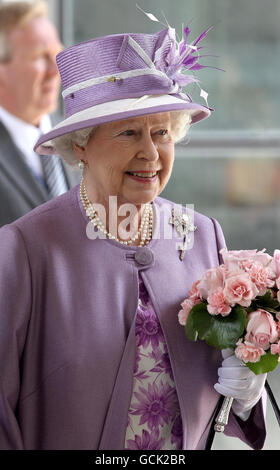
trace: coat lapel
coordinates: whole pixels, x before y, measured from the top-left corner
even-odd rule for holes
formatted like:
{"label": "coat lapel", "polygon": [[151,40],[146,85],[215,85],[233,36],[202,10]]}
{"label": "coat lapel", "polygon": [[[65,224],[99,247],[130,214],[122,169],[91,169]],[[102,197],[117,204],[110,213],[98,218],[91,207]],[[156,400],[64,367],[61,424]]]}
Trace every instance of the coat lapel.
{"label": "coat lapel", "polygon": [[[148,247],[154,253],[154,263],[147,267],[135,264],[135,270],[141,270],[141,275],[159,319],[165,338],[174,375],[183,424],[183,449],[204,449],[206,440],[219,397],[213,386],[217,379],[217,364],[220,358],[220,352],[200,340],[195,344],[187,340],[184,328],[178,323],[178,313],[180,309],[180,302],[184,300],[190,287],[204,272],[208,268],[219,264],[216,243],[213,230],[207,236],[208,244],[203,235],[206,229],[202,229],[203,221],[197,221],[198,228],[195,235],[195,248],[188,250],[182,262],[179,258],[179,253],[174,239],[164,238],[164,219],[167,224],[171,216],[171,204],[159,207],[155,203],[156,217],[154,239]],[[135,311],[132,311],[133,319],[116,379],[104,425],[99,450],[115,449],[123,449],[127,423],[127,417],[133,386],[133,369],[135,358]]]}
{"label": "coat lapel", "polygon": [[130,403],[133,385],[133,374],[135,358],[135,323],[136,315],[135,315],[132,323],[120,364],[109,406],[104,425],[102,435],[99,446],[99,450],[116,450],[124,448],[124,441],[126,432],[128,411]]}
{"label": "coat lapel", "polygon": [[[207,435],[208,428],[216,408],[219,396],[212,386],[217,380],[217,364],[220,357],[220,352],[201,341],[194,343],[187,340],[184,328],[179,324],[178,313],[181,308],[180,304],[187,296],[187,292],[194,282],[199,279],[206,269],[219,264],[215,237],[209,233],[207,243],[203,236],[205,230],[201,221],[195,220],[195,225],[199,225],[194,238],[194,247],[187,251],[183,261],[179,260],[179,254],[174,239],[164,239],[164,223],[161,223],[161,235],[157,243],[155,251],[155,264],[152,269],[143,271],[142,277],[148,291],[161,325],[166,341],[176,385],[183,423],[183,449],[204,448],[204,439]],[[171,205],[161,206],[160,217],[168,223],[171,215]],[[159,210],[155,219],[159,221]]]}
{"label": "coat lapel", "polygon": [[0,121],[0,170],[11,183],[22,195],[22,196],[31,206],[35,207],[49,200],[49,197],[47,192],[35,179],[27,164],[25,163],[24,158],[20,151],[15,145],[4,125]]}

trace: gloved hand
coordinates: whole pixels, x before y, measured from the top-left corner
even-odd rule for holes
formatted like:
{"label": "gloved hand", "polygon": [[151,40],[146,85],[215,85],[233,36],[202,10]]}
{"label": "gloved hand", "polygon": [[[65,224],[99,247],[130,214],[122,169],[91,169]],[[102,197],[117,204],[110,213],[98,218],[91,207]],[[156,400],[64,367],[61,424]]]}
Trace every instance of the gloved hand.
{"label": "gloved hand", "polygon": [[218,382],[214,386],[215,390],[222,395],[229,397],[235,397],[231,408],[235,414],[245,421],[247,420],[250,414],[251,410],[259,400],[262,394],[264,387],[267,374],[256,375],[235,356],[233,349],[228,348],[221,351],[224,359],[221,366],[218,370]]}

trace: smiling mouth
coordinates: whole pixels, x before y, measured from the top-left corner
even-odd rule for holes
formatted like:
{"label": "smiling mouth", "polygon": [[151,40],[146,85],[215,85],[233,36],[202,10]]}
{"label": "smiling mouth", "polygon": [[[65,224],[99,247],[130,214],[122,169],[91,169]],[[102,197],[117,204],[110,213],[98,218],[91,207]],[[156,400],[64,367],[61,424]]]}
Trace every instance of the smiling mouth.
{"label": "smiling mouth", "polygon": [[145,171],[133,172],[128,171],[127,174],[136,177],[146,179],[150,179],[155,177],[158,173],[158,171],[149,172]]}

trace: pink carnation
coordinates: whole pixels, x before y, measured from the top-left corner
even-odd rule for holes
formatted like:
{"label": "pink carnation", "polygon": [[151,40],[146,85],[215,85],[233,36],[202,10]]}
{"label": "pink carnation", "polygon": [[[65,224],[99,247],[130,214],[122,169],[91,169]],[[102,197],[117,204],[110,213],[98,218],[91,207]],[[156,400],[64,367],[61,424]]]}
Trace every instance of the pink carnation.
{"label": "pink carnation", "polygon": [[268,289],[273,287],[275,283],[275,281],[271,279],[271,277],[272,273],[265,267],[262,264],[258,263],[253,263],[251,267],[247,271],[249,275],[252,282],[254,283],[258,290],[258,295],[264,295]]}
{"label": "pink carnation", "polygon": [[258,292],[257,288],[251,281],[249,277],[246,273],[238,272],[225,279],[224,296],[226,302],[231,305],[240,304],[241,306],[248,307],[253,299],[257,296]]}
{"label": "pink carnation", "polygon": [[277,344],[272,344],[271,347],[271,354],[279,354],[279,362],[280,360],[280,339]]}
{"label": "pink carnation", "polygon": [[242,344],[241,339],[237,344],[237,346],[235,350],[235,353],[236,357],[246,363],[249,362],[258,362],[261,356],[265,354],[265,351],[260,347],[254,345],[246,341]]}
{"label": "pink carnation", "polygon": [[184,326],[185,324],[186,326],[187,319],[190,311],[195,304],[196,302],[188,298],[184,300],[181,305],[183,308],[179,311],[178,315],[179,323]]}
{"label": "pink carnation", "polygon": [[202,300],[200,293],[197,287],[200,282],[200,280],[197,280],[192,286],[189,291],[188,293],[189,297],[191,300],[195,300],[199,299]]}
{"label": "pink carnation", "polygon": [[230,305],[226,302],[224,296],[222,287],[218,287],[215,291],[211,292],[207,299],[208,303],[207,308],[208,312],[213,315],[221,314],[222,316],[226,316],[230,313],[231,309]]}

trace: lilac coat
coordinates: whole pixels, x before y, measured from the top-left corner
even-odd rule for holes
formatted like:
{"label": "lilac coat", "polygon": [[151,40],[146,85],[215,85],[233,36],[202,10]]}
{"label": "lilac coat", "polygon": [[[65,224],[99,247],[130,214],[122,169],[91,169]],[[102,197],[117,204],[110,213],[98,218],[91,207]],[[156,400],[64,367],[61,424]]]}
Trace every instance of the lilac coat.
{"label": "lilac coat", "polygon": [[[224,238],[217,222],[197,213],[194,220],[196,227],[194,247],[186,253],[183,263],[179,258],[174,239],[166,240],[159,238],[162,228],[158,221],[165,215],[170,218],[172,203],[161,198],[154,200],[156,215],[155,239],[145,248],[123,246],[112,240],[90,240],[86,235],[87,217],[80,202],[78,185],[66,194],[35,209],[17,221],[0,229],[0,294],[1,298],[0,319],[0,449],[123,449],[131,393],[135,351],[135,337],[134,324],[138,298],[138,271],[141,270],[142,277],[159,318],[166,340],[174,375],[184,428],[183,449],[203,449],[219,396],[213,387],[217,380],[217,370],[221,361],[220,352],[202,342],[193,343],[188,341],[177,317],[180,305],[192,283],[200,277],[206,269],[219,264],[218,250],[224,246]],[[250,419],[245,424],[231,415],[227,433],[238,437],[254,448],[262,448],[265,436],[265,428],[261,402],[252,411]]]}

